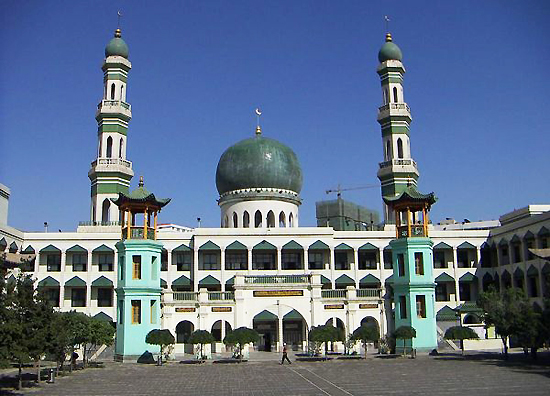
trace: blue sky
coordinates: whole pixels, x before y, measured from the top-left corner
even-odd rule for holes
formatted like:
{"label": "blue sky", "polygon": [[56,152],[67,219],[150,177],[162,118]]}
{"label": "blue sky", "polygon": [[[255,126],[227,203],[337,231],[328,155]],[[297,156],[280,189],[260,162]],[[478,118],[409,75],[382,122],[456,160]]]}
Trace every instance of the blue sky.
{"label": "blue sky", "polygon": [[[219,226],[215,172],[218,159],[227,147],[254,134],[254,107],[261,107],[263,134],[289,145],[298,155],[304,172],[300,225],[315,225],[315,201],[335,197],[324,193],[329,188],[379,184],[376,173],[382,154],[381,132],[375,116],[381,101],[377,54],[385,39],[384,15],[390,15],[390,29],[405,58],[405,99],[412,111],[411,150],[421,172],[419,186],[424,192],[434,191],[440,199],[432,210],[432,219],[494,219],[505,212],[534,203],[550,203],[550,186],[548,174],[550,107],[550,45],[550,1],[289,1],[3,1],[0,14],[0,37],[3,55],[0,59],[0,182],[11,188],[9,224],[25,230],[40,230],[46,220],[52,229],[75,230],[78,220],[89,220],[90,184],[87,173],[97,151],[95,108],[102,95],[102,53],[117,24],[116,12],[121,8],[123,37],[129,46],[132,65],[127,93],[133,112],[128,141],[128,159],[134,162],[133,188],[142,174],[148,189],[173,201],[161,214],[161,220],[195,227],[197,216],[203,218],[203,226]],[[380,189],[343,192],[344,199],[381,211]]]}

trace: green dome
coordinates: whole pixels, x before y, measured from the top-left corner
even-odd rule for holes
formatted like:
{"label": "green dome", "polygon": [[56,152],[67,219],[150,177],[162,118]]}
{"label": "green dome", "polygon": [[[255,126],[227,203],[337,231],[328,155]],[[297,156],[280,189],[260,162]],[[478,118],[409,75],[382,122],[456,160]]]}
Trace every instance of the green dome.
{"label": "green dome", "polygon": [[127,59],[129,54],[129,50],[127,45],[121,37],[121,30],[117,29],[115,32],[115,36],[107,45],[105,49],[105,57],[114,56],[119,56],[123,57]]}
{"label": "green dome", "polygon": [[400,49],[396,44],[392,42],[391,34],[388,33],[386,36],[386,41],[380,50],[378,54],[378,58],[380,63],[382,63],[388,60],[395,60],[402,61],[402,53]]}
{"label": "green dome", "polygon": [[243,140],[228,148],[222,155],[219,161],[216,172],[216,185],[220,195],[230,191],[252,188],[269,188],[289,190],[297,193],[301,192],[303,178],[301,168],[296,155],[289,147],[275,140],[264,137],[259,134],[254,137]]}

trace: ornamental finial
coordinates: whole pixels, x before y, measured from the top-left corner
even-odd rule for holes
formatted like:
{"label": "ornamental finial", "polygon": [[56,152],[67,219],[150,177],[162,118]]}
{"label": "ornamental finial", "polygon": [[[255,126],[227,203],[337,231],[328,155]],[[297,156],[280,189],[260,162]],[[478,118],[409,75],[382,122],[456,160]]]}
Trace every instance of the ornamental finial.
{"label": "ornamental finial", "polygon": [[257,116],[257,123],[256,132],[256,136],[260,136],[262,132],[261,130],[260,121],[260,117],[262,113],[258,107],[257,109],[256,107],[255,112]]}
{"label": "ornamental finial", "polygon": [[386,33],[386,42],[391,42],[392,40],[391,32],[390,34],[389,31],[389,24],[390,20],[388,16],[386,16],[388,15],[384,16],[385,21]]}
{"label": "ornamental finial", "polygon": [[139,184],[138,185],[139,187],[143,187],[144,185],[144,181],[143,176],[140,176]]}

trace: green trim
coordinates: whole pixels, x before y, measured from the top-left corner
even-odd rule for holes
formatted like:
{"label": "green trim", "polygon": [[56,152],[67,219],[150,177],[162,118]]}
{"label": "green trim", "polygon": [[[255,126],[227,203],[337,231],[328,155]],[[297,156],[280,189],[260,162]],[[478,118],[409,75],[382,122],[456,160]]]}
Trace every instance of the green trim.
{"label": "green trim", "polygon": [[98,135],[104,133],[118,133],[127,136],[127,132],[128,128],[120,125],[110,124],[101,124],[98,128]]}
{"label": "green trim", "polygon": [[446,273],[442,273],[437,277],[435,278],[435,282],[439,283],[446,282],[454,282],[455,280],[455,279]]}
{"label": "green trim", "polygon": [[112,181],[110,180],[102,180],[102,178],[113,177],[118,177],[129,182],[130,182],[133,176],[131,174],[122,172],[100,171],[96,171],[97,175],[99,175],[95,178],[97,179],[97,183],[112,183]]}
{"label": "green trim", "polygon": [[335,284],[338,285],[355,285],[355,281],[347,275],[343,274],[345,275],[342,275],[338,278],[336,279]]}
{"label": "green trim", "polygon": [[179,246],[172,250],[172,252],[191,252],[194,250],[184,244],[179,245]]}
{"label": "green trim", "polygon": [[86,287],[86,282],[79,277],[77,276],[75,276],[65,283],[65,287]]}
{"label": "green trim", "polygon": [[523,238],[526,239],[535,239],[535,235],[530,231],[528,231],[524,236]]}
{"label": "green trim", "polygon": [[331,284],[332,283],[326,276],[322,275],[321,276],[321,284],[323,285],[327,284]]}
{"label": "green trim", "polygon": [[308,250],[330,250],[329,246],[321,241],[319,240],[318,240],[308,247]]}
{"label": "green trim", "polygon": [[93,318],[101,321],[112,322],[113,322],[113,320],[110,316],[103,312],[99,312],[99,313],[93,316]]}
{"label": "green trim", "polygon": [[100,276],[100,277],[93,281],[91,285],[93,287],[113,287],[113,282],[104,276]]}
{"label": "green trim", "polygon": [[161,278],[160,281],[161,288],[165,289],[169,288],[168,287],[166,280],[165,280]]}
{"label": "green trim", "polygon": [[110,72],[106,71],[108,72],[104,75],[104,83],[106,83],[108,81],[121,81],[125,83],[127,83],[127,75],[125,75],[119,72]]}
{"label": "green trim", "polygon": [[475,246],[470,243],[466,241],[467,242],[464,242],[457,247],[457,249],[477,249],[476,246]]}
{"label": "green trim", "polygon": [[61,250],[51,244],[47,246],[39,251],[41,253],[61,253]]}
{"label": "green trim", "polygon": [[476,276],[471,273],[467,273],[460,277],[459,280],[461,282],[475,282],[479,279]]}
{"label": "green trim", "polygon": [[548,263],[546,263],[542,269],[542,271],[541,269],[542,274],[546,274],[550,273],[550,264]]}
{"label": "green trim", "polygon": [[285,315],[283,316],[283,320],[301,320],[305,319],[303,317],[297,310],[293,309],[293,310],[289,312]]}
{"label": "green trim", "polygon": [[504,281],[504,279],[509,280],[511,279],[511,273],[506,270],[505,269],[501,275],[501,277]]}
{"label": "green trim", "polygon": [[38,287],[58,287],[60,286],[60,282],[50,276],[47,277],[42,280],[43,281],[38,282]]}
{"label": "green trim", "polygon": [[226,252],[228,250],[243,250],[247,251],[247,247],[245,245],[238,241],[235,241],[233,242],[225,248]]}
{"label": "green trim", "polygon": [[391,275],[387,278],[385,279],[385,283],[393,283],[393,274]]}
{"label": "green trim", "polygon": [[523,269],[522,271],[519,267],[517,268],[516,269],[513,274],[514,278],[524,278],[524,274]]}
{"label": "green trim", "polygon": [[521,239],[517,236],[519,235],[514,234],[514,235],[511,240],[510,242],[513,243],[521,243]]}
{"label": "green trim", "polygon": [[87,253],[87,250],[82,247],[79,245],[75,245],[70,248],[66,250],[66,253]]}
{"label": "green trim", "polygon": [[114,253],[114,249],[110,248],[104,244],[102,244],[102,245],[92,250],[92,253]]}
{"label": "green trim", "polygon": [[502,239],[499,243],[498,246],[508,246],[508,243],[506,239]]}
{"label": "green trim", "polygon": [[344,243],[342,243],[340,244],[334,248],[334,251],[353,251],[353,248],[352,248],[348,245]]}
{"label": "green trim", "polygon": [[455,308],[455,310],[461,313],[481,313],[484,311],[474,302],[467,302],[462,304]]}
{"label": "green trim", "polygon": [[433,247],[434,251],[436,249],[451,249],[452,251],[452,247],[449,245],[443,242],[441,242],[439,243]]}
{"label": "green trim", "polygon": [[187,286],[191,285],[191,283],[190,279],[186,276],[185,275],[181,275],[180,277],[173,281],[172,282],[172,287],[175,286]]}
{"label": "green trim", "polygon": [[531,265],[528,270],[527,273],[528,276],[538,276],[539,274],[537,268],[535,266]]}
{"label": "green trim", "polygon": [[439,321],[456,321],[458,317],[456,312],[453,309],[446,305],[437,312],[436,316],[436,320]]}
{"label": "green trim", "polygon": [[129,189],[128,186],[121,184],[117,182],[110,181],[107,183],[99,181],[97,184],[91,187],[91,197],[100,194],[110,194],[127,193]]}
{"label": "green trim", "polygon": [[7,242],[5,238],[3,237],[0,241],[0,247],[3,247],[4,250],[7,245]]}
{"label": "green trim", "polygon": [[277,248],[275,246],[268,242],[264,240],[263,241],[259,243],[253,247],[253,250],[277,250]]}
{"label": "green trim", "polygon": [[392,135],[403,134],[408,136],[410,133],[410,128],[405,126],[399,125],[392,125],[391,123],[387,126],[381,127],[382,131],[382,136],[385,137],[389,135]]}
{"label": "green trim", "polygon": [[368,242],[367,243],[361,246],[358,250],[361,251],[371,251],[373,250],[378,251],[378,248],[372,244]]}
{"label": "green trim", "polygon": [[206,277],[199,281],[199,286],[206,286],[219,285],[221,284],[220,281],[211,275],[206,276]]}
{"label": "green trim", "polygon": [[199,251],[217,251],[221,250],[220,247],[211,241],[208,241],[199,247]]}
{"label": "green trim", "polygon": [[30,245],[25,248],[25,249],[20,252],[23,254],[35,254],[35,252],[34,248]]}
{"label": "green trim", "polygon": [[367,275],[361,279],[359,283],[360,286],[378,286],[380,285],[380,281],[378,278],[371,274],[369,274]]}
{"label": "green trim", "polygon": [[269,311],[265,310],[263,311],[255,316],[254,315],[253,321],[271,321],[278,320],[278,319],[277,315],[274,314]]}
{"label": "green trim", "polygon": [[234,275],[233,277],[232,277],[225,282],[226,285],[234,285],[235,277]]}
{"label": "green trim", "polygon": [[293,240],[290,241],[284,245],[283,244],[282,250],[303,250],[303,246],[302,246]]}

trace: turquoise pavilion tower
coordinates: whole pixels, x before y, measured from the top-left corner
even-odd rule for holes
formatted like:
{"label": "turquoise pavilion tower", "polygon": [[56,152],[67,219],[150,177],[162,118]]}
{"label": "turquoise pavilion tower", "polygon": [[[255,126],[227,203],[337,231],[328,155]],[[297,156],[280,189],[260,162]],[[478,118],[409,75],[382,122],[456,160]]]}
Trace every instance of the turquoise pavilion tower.
{"label": "turquoise pavilion tower", "polygon": [[141,176],[138,188],[130,194],[120,192],[117,199],[112,199],[113,203],[118,206],[121,214],[122,232],[121,239],[116,245],[118,253],[118,272],[116,292],[118,305],[115,353],[115,361],[134,361],[146,351],[153,353],[159,353],[159,346],[146,344],[145,340],[146,336],[151,330],[160,328],[160,300],[161,296],[160,273],[162,244],[156,240],[157,226],[157,214],[171,199],[157,199],[154,194],[147,191]]}
{"label": "turquoise pavilion tower", "polygon": [[[431,207],[436,201],[434,194],[420,194],[414,185],[411,185],[395,197],[384,197],[384,201],[389,208],[393,210],[396,222],[396,238],[390,242],[394,264],[393,273],[393,282],[395,309],[395,328],[406,326],[413,327],[416,331],[416,337],[411,340],[406,340],[405,346],[406,350],[414,349],[418,352],[429,352],[437,347],[436,317],[435,308],[435,284],[433,272],[433,242],[428,236],[428,214]],[[398,353],[403,352],[403,344],[399,342],[396,348]]]}

